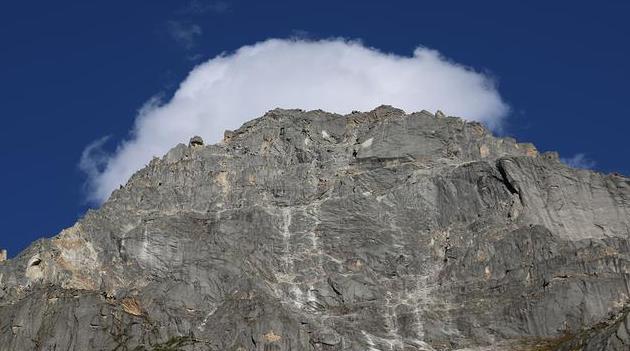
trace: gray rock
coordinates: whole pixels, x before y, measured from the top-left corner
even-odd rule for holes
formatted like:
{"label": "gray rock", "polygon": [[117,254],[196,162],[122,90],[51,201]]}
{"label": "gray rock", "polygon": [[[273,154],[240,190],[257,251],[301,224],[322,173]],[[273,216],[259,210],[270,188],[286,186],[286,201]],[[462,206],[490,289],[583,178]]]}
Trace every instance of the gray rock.
{"label": "gray rock", "polygon": [[0,252],[0,262],[5,261],[7,258],[7,250],[5,249],[1,249]]}
{"label": "gray rock", "polygon": [[612,315],[609,320],[603,321],[592,327],[582,331],[576,336],[567,338],[567,340],[559,345],[558,350],[563,351],[581,350],[588,351],[606,350],[623,351],[630,349],[630,321],[629,310],[626,308],[623,312],[617,315]]}
{"label": "gray rock", "polygon": [[195,136],[191,138],[189,142],[189,146],[203,146],[204,144],[204,143],[203,139],[199,136]]}
{"label": "gray rock", "polygon": [[181,144],[137,173],[102,206],[51,239],[40,239],[15,258],[0,263],[0,344],[3,350],[401,350],[627,350],[630,256],[630,178],[568,168],[553,154],[539,155],[534,146],[492,136],[482,125],[452,117],[436,118],[426,111],[409,114],[386,105],[372,111],[341,116],[320,111],[274,110],[228,134],[221,144],[191,147]]}
{"label": "gray rock", "polygon": [[224,139],[222,140],[226,141],[230,140],[229,139],[235,135],[235,133],[233,131],[229,130],[225,130],[224,133]]}

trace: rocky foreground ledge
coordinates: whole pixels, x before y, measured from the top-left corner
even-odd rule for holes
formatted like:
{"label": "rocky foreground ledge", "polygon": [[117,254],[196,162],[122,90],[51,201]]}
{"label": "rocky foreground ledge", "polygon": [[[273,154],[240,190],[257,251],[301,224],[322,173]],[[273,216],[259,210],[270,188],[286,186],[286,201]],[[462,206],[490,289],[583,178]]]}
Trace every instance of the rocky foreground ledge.
{"label": "rocky foreground ledge", "polygon": [[532,145],[492,136],[482,125],[452,117],[436,116],[425,111],[409,114],[385,105],[372,111],[341,116],[320,111],[274,110],[226,135],[222,143],[205,146],[199,138],[178,146],[134,175],[126,186],[116,191],[105,204],[53,238],[37,241],[17,257],[0,263],[0,350],[266,350],[629,350],[630,178],[565,167],[554,153],[539,154]]}

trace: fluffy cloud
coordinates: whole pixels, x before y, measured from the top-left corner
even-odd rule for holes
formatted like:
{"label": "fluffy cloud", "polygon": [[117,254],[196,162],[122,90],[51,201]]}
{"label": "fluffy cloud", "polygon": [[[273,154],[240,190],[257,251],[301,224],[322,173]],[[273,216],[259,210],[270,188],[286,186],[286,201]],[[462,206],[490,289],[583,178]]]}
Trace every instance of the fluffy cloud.
{"label": "fluffy cloud", "polygon": [[440,109],[449,114],[483,122],[492,127],[498,127],[508,110],[490,78],[465,66],[447,60],[435,51],[419,46],[410,57],[384,53],[356,42],[339,39],[314,41],[272,39],[239,49],[233,53],[220,55],[194,68],[169,101],[151,100],[139,112],[129,139],[121,143],[112,154],[104,156],[101,150],[102,139],[86,148],[81,162],[82,168],[87,173],[90,200],[99,203],[107,199],[111,192],[147,163],[154,156],[160,156],[178,143],[187,141],[192,135],[201,135],[208,142],[219,142],[225,129],[236,129],[244,122],[256,117],[273,108],[321,109],[344,114],[356,110],[370,110],[381,104],[393,105],[409,112]]}

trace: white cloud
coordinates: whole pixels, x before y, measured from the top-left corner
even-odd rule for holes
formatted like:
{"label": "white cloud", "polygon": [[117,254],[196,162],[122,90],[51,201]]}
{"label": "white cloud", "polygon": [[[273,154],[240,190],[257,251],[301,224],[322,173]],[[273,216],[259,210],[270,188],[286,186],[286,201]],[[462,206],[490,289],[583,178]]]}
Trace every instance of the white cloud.
{"label": "white cloud", "polygon": [[105,160],[99,152],[93,159],[95,147],[88,147],[81,162],[87,174],[91,201],[102,202],[108,198],[112,190],[125,183],[132,174],[143,166],[154,156],[161,156],[177,143],[186,142],[192,135],[201,135],[208,142],[219,142],[225,129],[236,129],[243,123],[277,107],[285,108],[318,109],[344,114],[356,110],[368,111],[381,104],[387,104],[404,109],[408,112],[440,109],[449,114],[483,122],[492,127],[498,127],[508,110],[490,78],[469,68],[445,59],[436,51],[421,47],[417,48],[410,57],[388,54],[366,47],[359,42],[339,39],[314,41],[272,39],[239,49],[233,53],[220,55],[194,68],[169,101],[163,103],[154,99],[143,107],[136,118],[131,137],[120,144],[114,153]]}
{"label": "white cloud", "polygon": [[588,169],[592,169],[596,166],[596,162],[590,159],[583,153],[578,153],[568,158],[561,158],[561,161],[567,165],[574,168]]}
{"label": "white cloud", "polygon": [[108,154],[104,152],[103,147],[106,142],[110,139],[110,136],[105,136],[89,144],[83,151],[79,163],[79,167],[88,177],[88,179],[94,179],[100,176],[102,171],[107,165],[110,158]]}
{"label": "white cloud", "polygon": [[167,28],[168,32],[173,39],[180,45],[189,50],[195,46],[197,38],[203,34],[202,28],[198,25],[193,23],[189,23],[180,21],[167,21]]}

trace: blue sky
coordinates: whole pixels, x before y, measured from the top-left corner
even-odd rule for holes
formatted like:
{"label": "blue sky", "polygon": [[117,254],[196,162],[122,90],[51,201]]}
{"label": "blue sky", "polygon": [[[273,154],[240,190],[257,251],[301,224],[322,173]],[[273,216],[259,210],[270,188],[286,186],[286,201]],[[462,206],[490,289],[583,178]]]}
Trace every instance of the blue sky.
{"label": "blue sky", "polygon": [[84,173],[79,170],[78,163],[86,146],[107,135],[110,150],[128,137],[139,109],[152,97],[160,95],[168,99],[195,66],[219,54],[272,38],[296,37],[318,39],[337,37],[362,40],[364,46],[409,57],[419,45],[437,50],[445,57],[494,78],[500,95],[510,108],[502,133],[533,143],[542,151],[555,150],[568,159],[572,157],[599,171],[630,174],[628,132],[630,128],[630,90],[627,85],[630,78],[630,25],[627,20],[630,4],[626,1],[589,2],[571,1],[420,1],[398,2],[362,1],[162,1],[113,1],[104,2],[86,1],[5,2],[0,13],[0,111],[1,194],[0,199],[0,245],[14,255],[38,237],[54,235],[77,220],[88,207]]}

